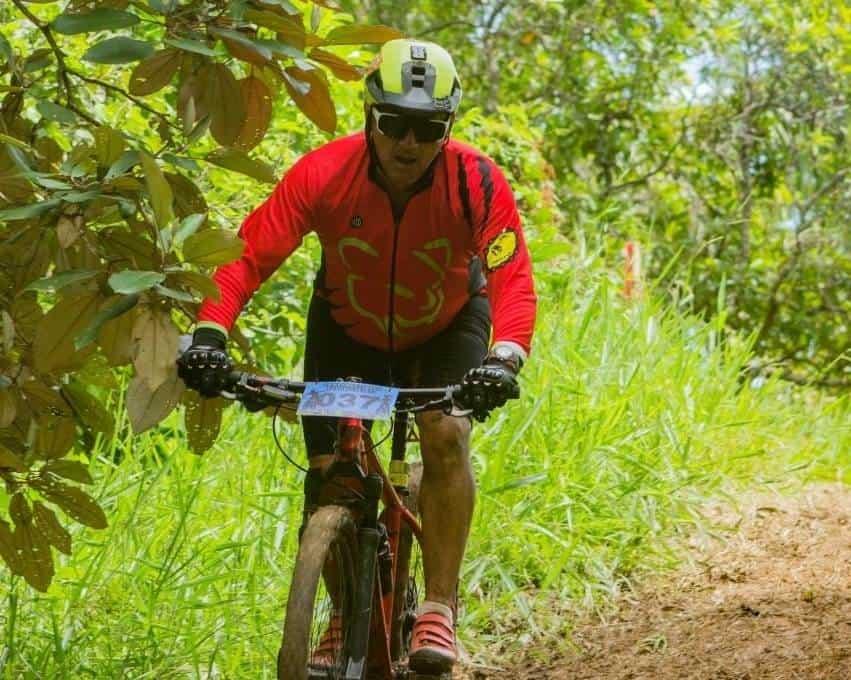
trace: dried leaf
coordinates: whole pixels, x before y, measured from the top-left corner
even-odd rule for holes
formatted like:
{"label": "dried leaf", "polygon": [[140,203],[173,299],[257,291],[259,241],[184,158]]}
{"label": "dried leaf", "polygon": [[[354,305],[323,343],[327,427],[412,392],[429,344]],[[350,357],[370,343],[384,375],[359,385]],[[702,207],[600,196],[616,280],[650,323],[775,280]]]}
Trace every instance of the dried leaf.
{"label": "dried leaf", "polygon": [[210,129],[214,139],[223,146],[230,146],[238,136],[242,127],[245,115],[240,88],[233,74],[228,67],[223,64],[217,63],[205,67],[201,72],[202,81],[205,86],[203,93],[205,103],[210,113],[211,119]]}
{"label": "dried leaf", "polygon": [[71,555],[71,550],[72,540],[70,534],[59,522],[54,512],[39,501],[35,501],[33,505],[34,524],[36,528],[45,538],[48,542],[60,551],[67,555]]}
{"label": "dried leaf", "polygon": [[166,180],[161,169],[153,157],[144,152],[140,152],[141,161],[157,226],[162,229],[168,226],[174,217],[172,209],[173,197],[170,186]]}
{"label": "dried leaf", "polygon": [[93,480],[87,466],[80,461],[64,459],[58,460],[50,460],[42,467],[42,475],[51,474],[83,484],[93,484]]}
{"label": "dried leaf", "polygon": [[192,390],[186,390],[183,401],[186,406],[185,417],[185,423],[189,445],[193,453],[202,454],[212,446],[218,436],[224,404],[224,399],[220,398],[210,399],[203,398]]}
{"label": "dried leaf", "polygon": [[326,67],[338,78],[345,81],[355,81],[360,80],[363,76],[362,70],[355,66],[349,63],[344,59],[328,51],[319,48],[315,48],[308,53],[310,59],[319,63]]}
{"label": "dried leaf", "polygon": [[[321,70],[317,69],[305,70],[292,65],[284,70],[284,84],[290,96],[302,112],[322,130],[333,134],[336,128],[336,110],[328,89],[327,81]],[[306,94],[300,91],[302,82],[310,86]]]}
{"label": "dried leaf", "polygon": [[233,145],[237,148],[247,151],[253,148],[262,141],[268,129],[272,115],[272,96],[264,81],[256,77],[249,77],[239,81],[240,89],[245,112],[245,118],[241,129]]}
{"label": "dried leaf", "polygon": [[139,434],[156,425],[166,418],[179,402],[184,390],[184,386],[175,369],[167,380],[153,391],[146,382],[137,376],[132,379],[128,388],[126,399],[128,414],[133,432]]}
{"label": "dried leaf", "polygon": [[165,382],[173,373],[179,345],[179,333],[168,314],[151,308],[144,308],[140,312],[133,329],[133,339],[135,346],[133,362],[138,376],[147,383],[150,389],[154,390]]}
{"label": "dried leaf", "polygon": [[351,24],[338,27],[329,32],[324,38],[325,44],[330,45],[367,44],[382,44],[390,40],[406,37],[402,33],[394,28],[383,25],[361,25]]}
{"label": "dried leaf", "polygon": [[170,82],[181,63],[182,55],[179,50],[169,48],[157,52],[138,64],[134,69],[130,77],[129,90],[131,94],[139,96],[146,96],[157,92]]}
{"label": "dried leaf", "polygon": [[92,497],[77,487],[70,486],[53,477],[39,477],[31,481],[31,485],[47,499],[65,511],[69,516],[90,527],[97,529],[106,528],[108,524],[103,511]]}
{"label": "dried leaf", "polygon": [[93,348],[89,347],[79,351],[74,348],[74,338],[88,326],[97,310],[101,299],[97,293],[63,298],[39,322],[33,347],[35,368],[42,373],[67,370],[80,366]]}

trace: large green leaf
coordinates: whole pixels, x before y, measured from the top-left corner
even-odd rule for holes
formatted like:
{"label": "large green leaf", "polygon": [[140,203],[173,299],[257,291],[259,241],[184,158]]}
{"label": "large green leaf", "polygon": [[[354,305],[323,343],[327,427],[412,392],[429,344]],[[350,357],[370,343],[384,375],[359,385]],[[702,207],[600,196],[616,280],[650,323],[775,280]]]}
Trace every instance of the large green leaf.
{"label": "large green leaf", "polygon": [[273,168],[262,162],[254,159],[240,151],[229,149],[219,149],[207,155],[206,160],[216,165],[270,184],[275,184],[278,179]]}
{"label": "large green leaf", "polygon": [[154,213],[157,226],[162,229],[169,225],[173,218],[173,195],[169,184],[160,168],[153,157],[143,151],[140,155]]}
{"label": "large green leaf", "polygon": [[53,199],[42,202],[19,207],[0,210],[0,220],[11,221],[30,219],[43,215],[59,205],[61,201],[57,199]]}
{"label": "large green leaf", "polygon": [[37,280],[29,284],[24,290],[27,291],[54,291],[59,290],[69,285],[91,279],[101,273],[99,270],[70,270]]}
{"label": "large green leaf", "polygon": [[98,8],[90,12],[76,14],[62,13],[50,24],[54,31],[68,35],[130,27],[140,22],[139,17],[134,14],[120,10],[108,8]]}
{"label": "large green leaf", "polygon": [[117,293],[128,295],[141,292],[151,288],[155,285],[161,283],[165,280],[165,274],[160,272],[148,271],[125,270],[111,275],[108,280],[110,287]]}
{"label": "large green leaf", "polygon": [[206,56],[216,56],[216,51],[203,43],[194,40],[180,38],[182,39],[169,39],[165,40],[165,43],[171,46],[187,51]]}
{"label": "large green leaf", "polygon": [[184,258],[189,262],[200,265],[215,266],[230,262],[240,257],[244,248],[244,242],[233,232],[217,229],[209,229],[193,235],[186,239],[183,249]]}
{"label": "large green leaf", "polygon": [[77,117],[75,113],[66,107],[59,105],[47,100],[42,100],[37,103],[36,108],[43,117],[52,121],[71,124],[77,122]]}
{"label": "large green leaf", "polygon": [[152,55],[155,47],[150,43],[122,36],[108,39],[91,47],[81,58],[85,61],[102,64],[123,64],[142,60]]}
{"label": "large green leaf", "polygon": [[184,384],[175,371],[159,386],[153,391],[146,381],[137,376],[130,381],[126,397],[127,410],[133,432],[139,434],[161,422],[175,407],[179,402],[184,390]]}
{"label": "large green leaf", "polygon": [[202,71],[202,81],[204,88],[204,102],[210,113],[211,121],[210,130],[215,140],[223,146],[229,146],[234,142],[239,134],[245,119],[245,111],[240,87],[233,74],[229,68],[223,64],[213,64]]}

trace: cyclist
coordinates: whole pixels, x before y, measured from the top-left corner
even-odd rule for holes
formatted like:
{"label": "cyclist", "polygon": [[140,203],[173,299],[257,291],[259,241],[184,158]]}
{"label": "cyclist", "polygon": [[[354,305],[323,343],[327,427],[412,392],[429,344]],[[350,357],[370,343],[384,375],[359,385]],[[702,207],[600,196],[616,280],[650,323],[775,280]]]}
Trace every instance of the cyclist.
{"label": "cyclist", "polygon": [[[463,382],[462,394],[478,419],[518,393],[516,376],[530,349],[536,305],[530,260],[511,189],[495,163],[475,149],[449,138],[461,96],[460,83],[451,56],[437,44],[404,39],[385,43],[365,80],[365,131],[329,142],[302,157],[284,176],[268,199],[248,216],[238,233],[246,244],[241,259],[219,268],[214,277],[222,295],[219,301],[206,300],[200,308],[193,343],[181,361],[181,374],[188,385],[208,395],[216,395],[229,362],[226,350],[227,333],[250,297],[312,230],[321,240],[322,256],[308,313],[304,371],[305,381],[357,376],[368,382],[406,386],[435,386]],[[426,596],[414,625],[409,663],[412,671],[447,672],[457,659],[453,616],[456,587],[471,520],[475,489],[469,454],[471,420],[432,412],[417,417],[424,466],[420,504]],[[334,420],[321,417],[304,417],[303,427],[311,475],[320,476],[333,459]]]}

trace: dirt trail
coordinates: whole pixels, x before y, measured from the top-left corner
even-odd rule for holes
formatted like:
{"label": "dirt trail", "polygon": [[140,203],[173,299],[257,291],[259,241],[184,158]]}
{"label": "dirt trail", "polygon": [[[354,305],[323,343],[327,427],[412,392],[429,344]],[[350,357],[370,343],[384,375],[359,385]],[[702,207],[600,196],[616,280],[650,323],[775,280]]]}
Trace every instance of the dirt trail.
{"label": "dirt trail", "polygon": [[588,622],[574,630],[575,655],[557,657],[541,648],[527,650],[523,658],[498,670],[466,669],[458,680],[594,679],[598,680],[702,679],[711,680],[851,680],[851,488],[839,485],[816,485],[793,498],[758,496],[737,513],[719,506],[707,510],[710,517],[730,529],[715,537],[695,536],[690,543],[693,565],[641,587],[609,620]]}

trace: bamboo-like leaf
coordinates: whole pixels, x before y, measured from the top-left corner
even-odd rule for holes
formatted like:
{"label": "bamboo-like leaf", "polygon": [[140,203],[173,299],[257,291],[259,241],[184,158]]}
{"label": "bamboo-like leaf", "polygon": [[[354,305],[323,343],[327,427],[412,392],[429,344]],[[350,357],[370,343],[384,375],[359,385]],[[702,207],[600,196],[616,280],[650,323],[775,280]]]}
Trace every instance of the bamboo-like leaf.
{"label": "bamboo-like leaf", "polygon": [[122,36],[118,36],[106,40],[91,47],[81,58],[85,61],[101,64],[123,64],[141,60],[147,58],[154,52],[154,46],[150,43]]}
{"label": "bamboo-like leaf", "polygon": [[[300,109],[322,130],[331,133],[335,131],[337,118],[334,104],[329,92],[327,81],[323,73],[319,69],[305,70],[292,65],[284,70],[284,84],[290,96]],[[306,83],[310,86],[306,94],[299,90],[298,83]]]}
{"label": "bamboo-like leaf", "polygon": [[33,514],[34,524],[36,528],[45,538],[48,542],[60,551],[67,555],[71,554],[72,539],[69,532],[61,525],[56,517],[55,513],[37,500],[33,505]]}
{"label": "bamboo-like leaf", "polygon": [[157,52],[138,64],[134,69],[131,75],[129,85],[129,93],[138,96],[146,96],[157,92],[170,82],[180,65],[183,56],[179,50],[168,48]]}
{"label": "bamboo-like leaf", "polygon": [[355,81],[360,80],[363,76],[362,70],[351,64],[344,59],[328,51],[319,48],[315,48],[309,52],[309,58],[321,64],[326,67],[338,78],[345,81]]}
{"label": "bamboo-like leaf", "polygon": [[179,402],[184,390],[184,386],[175,369],[166,381],[152,391],[148,384],[138,376],[132,379],[128,387],[126,400],[129,419],[134,433],[139,434],[156,425],[166,418]]}
{"label": "bamboo-like leaf", "polygon": [[85,525],[97,529],[106,528],[108,524],[103,511],[92,497],[80,489],[66,484],[52,476],[34,478],[30,484],[50,501],[59,507],[71,517]]}
{"label": "bamboo-like leaf", "polygon": [[155,390],[167,380],[175,369],[179,340],[179,334],[168,314],[151,308],[145,308],[140,312],[133,329],[133,337],[135,346],[133,362],[138,376],[147,383],[150,389]]}
{"label": "bamboo-like leaf", "polygon": [[90,474],[87,466],[80,461],[64,459],[49,460],[42,468],[42,475],[51,474],[83,484],[93,484],[94,481]]}
{"label": "bamboo-like leaf", "polygon": [[112,434],[114,427],[114,421],[112,415],[104,406],[101,401],[89,394],[81,383],[74,381],[62,387],[62,393],[70,403],[79,419],[90,429],[102,433],[108,437]]}
{"label": "bamboo-like leaf", "polygon": [[245,117],[245,112],[239,85],[231,70],[223,64],[216,63],[202,69],[202,81],[205,86],[204,95],[204,101],[211,117],[211,123],[210,130],[215,140],[223,146],[230,146],[240,133]]}
{"label": "bamboo-like leaf", "polygon": [[75,351],[74,338],[87,327],[96,313],[100,299],[97,294],[66,297],[59,301],[39,322],[33,347],[35,367],[44,373],[78,367],[92,348]]}
{"label": "bamboo-like leaf", "polygon": [[274,170],[268,165],[252,158],[243,152],[232,149],[219,149],[206,156],[206,160],[216,165],[253,178],[272,185],[278,181]]}
{"label": "bamboo-like leaf", "polygon": [[170,186],[155,159],[145,152],[140,152],[140,156],[148,189],[157,227],[161,229],[167,227],[174,217],[172,208],[173,196]]}
{"label": "bamboo-like leaf", "polygon": [[266,134],[272,117],[272,96],[264,81],[256,77],[249,77],[239,81],[241,95],[245,112],[244,122],[234,143],[235,147],[244,151],[248,151],[260,143]]}
{"label": "bamboo-like leaf", "polygon": [[361,25],[351,24],[338,27],[329,32],[324,38],[325,44],[332,45],[365,44],[382,44],[390,40],[406,37],[403,33],[394,28],[383,25]]}
{"label": "bamboo-like leaf", "polygon": [[189,445],[193,453],[202,454],[212,446],[218,436],[224,404],[224,399],[220,398],[210,399],[205,399],[192,390],[186,390],[183,401],[186,406],[185,417],[185,423]]}
{"label": "bamboo-like leaf", "polygon": [[235,233],[226,230],[214,229],[209,229],[190,236],[184,243],[183,252],[185,260],[194,264],[201,265],[214,266],[228,263],[238,259],[242,254],[245,244]]}
{"label": "bamboo-like leaf", "polygon": [[56,32],[67,35],[130,27],[139,23],[139,17],[134,14],[121,10],[102,7],[92,11],[78,14],[63,13],[51,22],[51,26]]}

